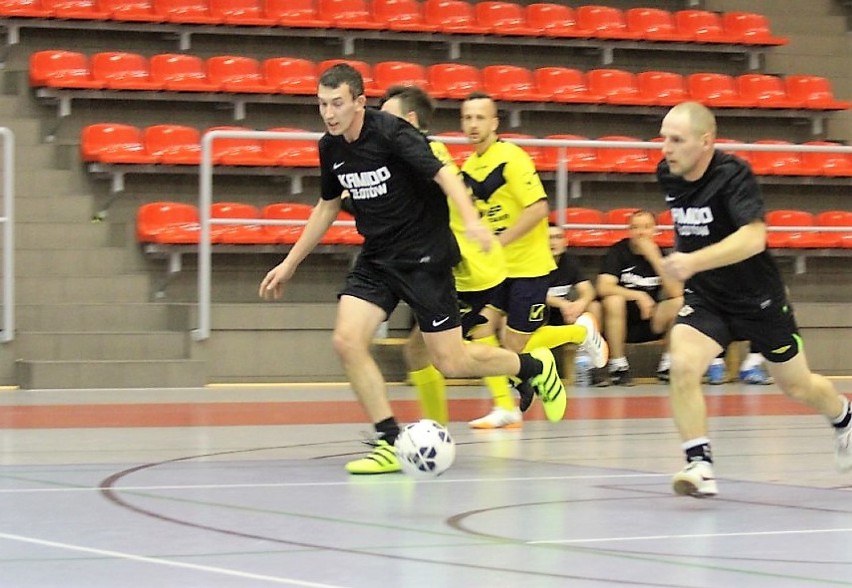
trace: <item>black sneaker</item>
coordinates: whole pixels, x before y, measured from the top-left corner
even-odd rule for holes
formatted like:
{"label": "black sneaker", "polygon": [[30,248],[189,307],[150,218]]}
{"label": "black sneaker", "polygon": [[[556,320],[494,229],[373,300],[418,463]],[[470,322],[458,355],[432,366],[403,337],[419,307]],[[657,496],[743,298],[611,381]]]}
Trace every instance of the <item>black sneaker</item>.
{"label": "black sneaker", "polygon": [[657,378],[660,382],[666,382],[666,383],[670,381],[669,369],[667,368],[663,370],[659,370],[656,372]]}
{"label": "black sneaker", "polygon": [[622,368],[617,370],[610,373],[610,379],[612,384],[617,386],[621,386],[630,387],[634,385],[632,378],[630,374],[629,368]]}
{"label": "black sneaker", "polygon": [[524,413],[531,405],[535,396],[535,392],[531,385],[526,381],[513,382],[514,387],[518,392],[520,397],[519,406],[519,410]]}
{"label": "black sneaker", "polygon": [[592,385],[595,387],[606,387],[610,386],[610,378],[608,370],[605,368],[596,368],[592,370]]}

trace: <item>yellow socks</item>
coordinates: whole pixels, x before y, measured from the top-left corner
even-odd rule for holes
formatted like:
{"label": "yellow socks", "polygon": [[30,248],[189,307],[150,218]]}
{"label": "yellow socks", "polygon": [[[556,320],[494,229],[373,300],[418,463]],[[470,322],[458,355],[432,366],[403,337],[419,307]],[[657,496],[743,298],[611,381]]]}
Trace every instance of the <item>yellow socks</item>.
{"label": "yellow socks", "polygon": [[524,352],[528,352],[536,348],[544,347],[552,349],[568,343],[582,344],[587,334],[584,325],[571,325],[556,326],[548,325],[540,327],[533,333],[524,348]]}
{"label": "yellow socks", "polygon": [[[491,376],[482,378],[484,383],[491,393],[496,407],[509,411],[515,411],[516,407],[507,376]],[[499,342],[496,335],[490,335],[485,337],[473,340],[474,342],[495,347],[500,347]]]}
{"label": "yellow socks", "polygon": [[447,425],[449,421],[446,393],[445,377],[431,364],[422,369],[409,372],[409,377],[412,383],[416,387],[419,397],[423,418],[432,419],[443,425]]}

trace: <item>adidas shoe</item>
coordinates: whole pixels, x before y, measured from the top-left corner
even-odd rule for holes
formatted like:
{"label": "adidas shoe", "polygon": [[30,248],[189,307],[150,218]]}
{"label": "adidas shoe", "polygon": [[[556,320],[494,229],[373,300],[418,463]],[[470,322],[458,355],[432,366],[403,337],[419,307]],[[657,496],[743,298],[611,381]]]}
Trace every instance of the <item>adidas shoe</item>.
{"label": "adidas shoe", "polygon": [[609,348],[607,343],[601,334],[595,318],[591,313],[585,311],[575,322],[576,325],[584,326],[587,332],[584,340],[580,347],[590,356],[594,367],[599,368],[605,367],[609,359]]}
{"label": "adidas shoe", "polygon": [[554,422],[562,420],[567,406],[567,397],[565,388],[558,373],[555,360],[551,351],[547,348],[540,348],[531,350],[530,355],[542,362],[542,372],[528,380],[528,383],[542,400],[544,411],[547,419]]}
{"label": "adidas shoe", "polygon": [[739,376],[740,380],[749,385],[770,385],[775,383],[774,379],[760,366],[756,366],[749,369],[740,371]]}
{"label": "adidas shoe", "polygon": [[629,368],[620,368],[610,372],[610,380],[612,385],[619,386],[632,387],[634,384]]}
{"label": "adidas shoe", "polygon": [[711,364],[707,371],[707,382],[711,385],[720,385],[726,383],[726,366],[723,364]]}
{"label": "adidas shoe", "polygon": [[714,475],[712,466],[709,462],[703,461],[693,461],[687,464],[681,471],[674,475],[672,480],[674,492],[679,495],[687,496],[691,496],[699,498],[714,496],[718,493],[717,486]]}
{"label": "adidas shoe", "polygon": [[836,431],[835,446],[835,464],[838,471],[845,472],[852,470],[852,425]]}
{"label": "adidas shoe", "polygon": [[345,467],[350,474],[380,474],[397,472],[402,469],[396,455],[395,447],[383,439],[367,442],[374,447],[373,451],[368,455],[362,458],[348,462]]}
{"label": "adidas shoe", "polygon": [[522,418],[520,409],[508,410],[495,406],[489,414],[469,422],[470,429],[518,429],[522,427]]}

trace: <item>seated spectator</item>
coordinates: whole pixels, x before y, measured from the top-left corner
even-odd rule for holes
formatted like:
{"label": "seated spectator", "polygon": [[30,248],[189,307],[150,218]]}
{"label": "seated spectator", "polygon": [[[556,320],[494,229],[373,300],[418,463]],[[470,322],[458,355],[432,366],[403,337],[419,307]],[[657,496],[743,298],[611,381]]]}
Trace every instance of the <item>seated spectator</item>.
{"label": "seated spectator", "polygon": [[[652,212],[640,209],[629,218],[629,236],[611,246],[603,260],[596,284],[599,297],[602,301],[605,337],[610,346],[609,374],[613,384],[627,386],[633,385],[628,361],[625,355],[625,344],[660,340],[666,337],[683,302],[683,290],[680,282],[661,277],[660,264],[663,254],[653,239],[655,228],[655,218]],[[665,351],[660,359],[657,374],[661,381],[668,381],[669,357]]]}

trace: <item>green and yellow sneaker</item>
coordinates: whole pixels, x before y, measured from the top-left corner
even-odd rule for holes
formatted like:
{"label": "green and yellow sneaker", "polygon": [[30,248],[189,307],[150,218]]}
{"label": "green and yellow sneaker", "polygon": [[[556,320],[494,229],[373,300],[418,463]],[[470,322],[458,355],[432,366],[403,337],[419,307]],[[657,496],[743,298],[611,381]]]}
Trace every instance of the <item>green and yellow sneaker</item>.
{"label": "green and yellow sneaker", "polygon": [[366,475],[371,474],[381,474],[397,472],[402,469],[396,455],[395,447],[382,439],[370,442],[374,447],[373,451],[368,455],[362,458],[348,462],[345,467],[350,474]]}
{"label": "green and yellow sneaker", "polygon": [[549,421],[557,422],[563,419],[567,406],[567,396],[566,391],[558,373],[555,360],[551,351],[547,348],[539,348],[529,351],[531,355],[542,363],[542,372],[528,380],[529,385],[533,388],[542,401],[545,414]]}

